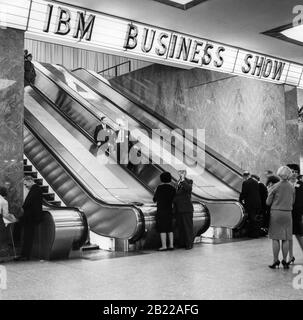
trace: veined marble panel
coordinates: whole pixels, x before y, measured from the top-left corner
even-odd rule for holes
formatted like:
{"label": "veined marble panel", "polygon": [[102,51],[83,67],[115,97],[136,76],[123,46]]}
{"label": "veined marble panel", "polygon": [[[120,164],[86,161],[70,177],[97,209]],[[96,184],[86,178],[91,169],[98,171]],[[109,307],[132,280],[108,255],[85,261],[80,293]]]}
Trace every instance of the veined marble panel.
{"label": "veined marble panel", "polygon": [[0,29],[0,185],[7,187],[8,191],[9,210],[14,214],[22,204],[23,198],[23,185],[22,181],[23,177],[23,92],[24,64],[23,54],[24,46],[24,32],[7,28],[9,29]]}
{"label": "veined marble panel", "polygon": [[298,138],[298,133],[293,125],[287,122],[291,117],[286,118],[286,107],[284,86],[264,82],[237,76],[199,69],[186,70],[158,65],[154,65],[120,77],[111,81],[113,85],[131,95],[157,113],[165,117],[182,128],[197,128],[206,130],[206,144],[225,157],[242,168],[261,175],[267,169],[276,170],[279,166],[295,159],[298,155],[295,151],[295,145]]}

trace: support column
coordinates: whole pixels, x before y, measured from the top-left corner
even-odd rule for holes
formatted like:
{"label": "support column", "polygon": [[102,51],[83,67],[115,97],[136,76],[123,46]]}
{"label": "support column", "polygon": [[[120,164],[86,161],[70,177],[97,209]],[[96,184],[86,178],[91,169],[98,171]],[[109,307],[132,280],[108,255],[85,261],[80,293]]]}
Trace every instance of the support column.
{"label": "support column", "polygon": [[[8,191],[9,212],[15,213],[22,204],[23,200],[23,126],[24,72],[24,31],[7,28],[0,28],[0,186],[6,187]],[[0,233],[0,248],[5,241],[5,233],[3,229],[2,219],[1,218]]]}
{"label": "support column", "polygon": [[284,162],[285,164],[292,163],[300,164],[300,154],[299,137],[298,114],[298,105],[297,88],[291,86],[285,85],[285,121],[286,129],[285,127],[286,133],[286,152]]}

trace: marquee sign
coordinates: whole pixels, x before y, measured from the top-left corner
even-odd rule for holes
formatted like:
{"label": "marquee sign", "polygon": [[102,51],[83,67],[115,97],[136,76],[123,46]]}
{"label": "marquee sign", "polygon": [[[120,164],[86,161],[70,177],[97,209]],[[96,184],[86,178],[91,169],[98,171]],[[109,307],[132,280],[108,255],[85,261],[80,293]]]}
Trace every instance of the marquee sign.
{"label": "marquee sign", "polygon": [[189,35],[113,16],[57,2],[38,0],[0,0],[0,25],[25,30],[28,38],[38,38],[45,41],[64,44],[96,51],[104,51],[122,55],[126,54],[138,59],[147,59],[158,63],[165,62],[189,68],[201,68],[244,76],[280,84],[287,84],[303,88],[303,66],[281,59],[237,48],[223,44]]}

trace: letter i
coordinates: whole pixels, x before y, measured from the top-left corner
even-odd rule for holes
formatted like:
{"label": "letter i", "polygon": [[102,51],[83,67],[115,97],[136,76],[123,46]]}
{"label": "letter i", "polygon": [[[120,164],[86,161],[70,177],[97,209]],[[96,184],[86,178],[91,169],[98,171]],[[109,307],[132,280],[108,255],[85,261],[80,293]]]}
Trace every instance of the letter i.
{"label": "letter i", "polygon": [[53,7],[53,5],[48,4],[47,11],[47,15],[43,30],[45,32],[49,32],[49,30],[51,18]]}
{"label": "letter i", "polygon": [[176,35],[172,35],[171,46],[170,44],[169,53],[169,58],[173,58],[176,45],[177,37]]}

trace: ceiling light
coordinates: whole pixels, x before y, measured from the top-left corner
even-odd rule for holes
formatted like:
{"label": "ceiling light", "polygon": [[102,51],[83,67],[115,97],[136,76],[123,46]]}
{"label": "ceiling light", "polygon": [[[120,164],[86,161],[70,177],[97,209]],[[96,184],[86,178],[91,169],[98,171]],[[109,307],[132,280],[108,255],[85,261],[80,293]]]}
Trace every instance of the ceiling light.
{"label": "ceiling light", "polygon": [[203,2],[204,2],[208,0],[155,0],[153,1],[157,1],[167,5],[173,6],[180,9],[186,10]]}
{"label": "ceiling light", "polygon": [[295,26],[291,23],[279,27],[263,32],[263,34],[289,42],[295,44],[303,46],[303,24],[300,24]]}
{"label": "ceiling light", "polygon": [[285,30],[280,33],[289,38],[303,43],[303,25],[299,25]]}

